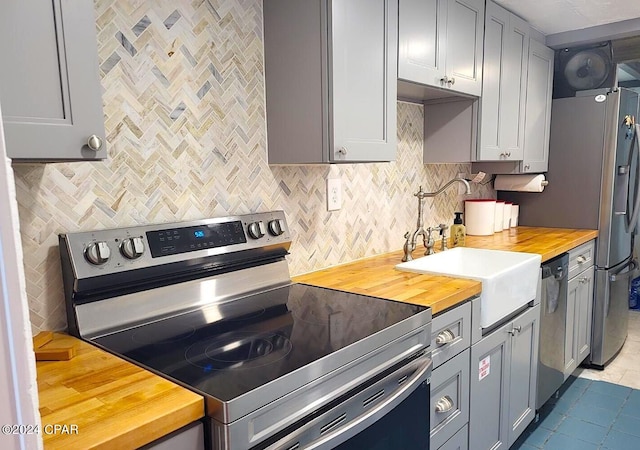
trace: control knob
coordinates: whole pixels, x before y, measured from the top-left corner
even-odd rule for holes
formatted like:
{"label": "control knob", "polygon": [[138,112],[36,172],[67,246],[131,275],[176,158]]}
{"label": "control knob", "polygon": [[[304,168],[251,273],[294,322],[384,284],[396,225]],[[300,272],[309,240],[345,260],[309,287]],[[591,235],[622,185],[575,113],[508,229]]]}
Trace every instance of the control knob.
{"label": "control knob", "polygon": [[143,254],[145,249],[143,239],[140,237],[132,237],[123,240],[121,245],[120,250],[123,256],[131,260],[135,259],[139,257]]}
{"label": "control knob", "polygon": [[248,226],[248,232],[250,236],[254,239],[259,239],[264,236],[266,232],[264,224],[262,221],[254,222]]}
{"label": "control knob", "polygon": [[269,220],[268,227],[269,233],[274,236],[279,236],[283,234],[285,230],[284,220],[280,219],[275,219],[270,221]]}
{"label": "control knob", "polygon": [[105,263],[109,260],[110,256],[110,249],[106,242],[102,241],[98,241],[90,244],[86,247],[85,252],[85,257],[88,262],[94,265],[101,265]]}

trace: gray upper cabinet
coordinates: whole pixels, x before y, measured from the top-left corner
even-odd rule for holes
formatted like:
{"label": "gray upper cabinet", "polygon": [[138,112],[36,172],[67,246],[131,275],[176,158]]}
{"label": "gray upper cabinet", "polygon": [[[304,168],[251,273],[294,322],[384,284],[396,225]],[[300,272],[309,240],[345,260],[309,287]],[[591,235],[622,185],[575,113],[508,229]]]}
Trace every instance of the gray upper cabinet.
{"label": "gray upper cabinet", "polygon": [[483,86],[480,104],[480,131],[477,160],[482,161],[499,161],[522,160],[523,156],[525,125],[525,108],[529,46],[529,26],[526,22],[490,1],[487,1],[486,8],[484,50]]}
{"label": "gray upper cabinet", "polygon": [[397,47],[398,2],[390,0],[352,0],[348,1],[328,0],[307,1],[291,0],[270,0],[263,3],[264,19],[265,69],[268,158],[269,164],[291,164],[382,161],[394,160],[396,152]]}
{"label": "gray upper cabinet", "polygon": [[482,83],[482,45],[484,21],[484,0],[399,0],[398,79],[477,96],[481,95]]}
{"label": "gray upper cabinet", "polygon": [[0,97],[8,157],[17,160],[57,161],[62,160],[98,160],[106,158],[104,123],[98,65],[94,7],[91,1],[72,2],[61,0],[44,2],[36,0],[0,1],[0,39],[6,43],[0,68]]}
{"label": "gray upper cabinet", "polygon": [[525,112],[525,128],[524,149],[520,172],[544,172],[548,170],[549,137],[550,130],[554,61],[554,51],[533,39],[530,41],[527,82],[527,88]]}

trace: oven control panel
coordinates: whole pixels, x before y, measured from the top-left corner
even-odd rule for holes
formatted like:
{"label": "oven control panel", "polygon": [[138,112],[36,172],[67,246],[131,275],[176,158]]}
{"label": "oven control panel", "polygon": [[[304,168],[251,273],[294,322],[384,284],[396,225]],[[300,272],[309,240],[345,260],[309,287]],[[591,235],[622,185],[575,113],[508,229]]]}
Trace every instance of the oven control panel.
{"label": "oven control panel", "polygon": [[278,245],[288,250],[290,243],[290,236],[284,213],[281,210],[263,213],[207,219],[185,222],[142,226],[66,234],[62,241],[70,257],[77,278],[89,277],[176,262],[186,261],[203,257]]}

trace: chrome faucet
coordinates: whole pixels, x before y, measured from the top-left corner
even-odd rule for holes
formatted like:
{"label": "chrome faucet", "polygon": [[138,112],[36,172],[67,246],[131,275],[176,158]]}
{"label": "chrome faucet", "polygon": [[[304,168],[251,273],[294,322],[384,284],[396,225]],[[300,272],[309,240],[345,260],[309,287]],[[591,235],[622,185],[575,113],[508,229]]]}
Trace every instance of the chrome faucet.
{"label": "chrome faucet", "polygon": [[413,195],[418,198],[418,212],[417,227],[413,234],[409,232],[404,234],[405,242],[403,249],[405,251],[401,262],[405,262],[413,260],[412,253],[416,248],[418,236],[422,236],[423,244],[426,248],[425,255],[429,255],[434,253],[433,248],[435,243],[431,236],[431,232],[438,229],[443,237],[443,250],[447,248],[444,242],[444,232],[443,225],[437,228],[428,227],[425,231],[423,215],[424,205],[424,199],[428,197],[434,197],[442,192],[455,182],[460,182],[464,184],[466,188],[465,194],[468,195],[472,193],[468,181],[460,177],[456,177],[448,182],[435,192],[424,192],[421,185],[419,191]]}
{"label": "chrome faucet", "polygon": [[471,194],[471,190],[469,182],[465,179],[464,178],[456,177],[448,182],[443,186],[435,192],[429,193],[424,193],[424,197],[434,197],[439,194],[446,190],[449,186],[455,182],[459,182],[464,184],[466,189],[465,193],[466,195],[470,195]]}

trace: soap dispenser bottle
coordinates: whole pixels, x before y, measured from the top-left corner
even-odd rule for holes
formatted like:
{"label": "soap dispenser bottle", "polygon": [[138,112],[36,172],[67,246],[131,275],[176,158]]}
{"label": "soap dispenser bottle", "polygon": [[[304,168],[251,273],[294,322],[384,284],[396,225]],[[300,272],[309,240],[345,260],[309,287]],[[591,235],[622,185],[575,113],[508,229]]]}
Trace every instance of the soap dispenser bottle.
{"label": "soap dispenser bottle", "polygon": [[462,220],[462,212],[455,212],[455,217],[453,225],[450,228],[450,234],[452,241],[452,247],[465,247],[466,230]]}

